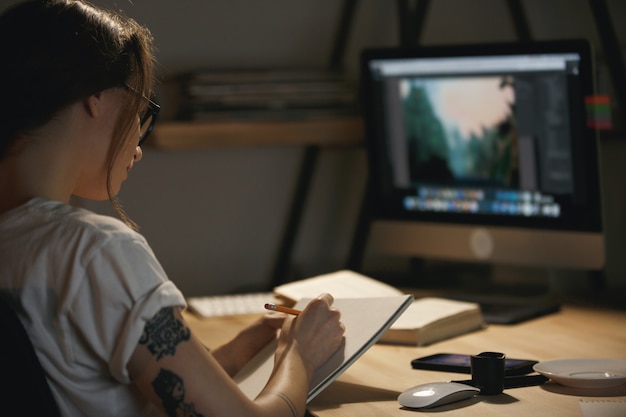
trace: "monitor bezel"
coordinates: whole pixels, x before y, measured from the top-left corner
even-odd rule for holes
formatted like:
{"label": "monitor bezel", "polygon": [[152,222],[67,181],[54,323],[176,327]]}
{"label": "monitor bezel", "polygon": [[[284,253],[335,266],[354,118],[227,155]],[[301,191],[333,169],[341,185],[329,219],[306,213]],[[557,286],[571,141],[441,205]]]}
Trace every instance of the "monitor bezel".
{"label": "monitor bezel", "polygon": [[[515,55],[543,53],[576,53],[580,55],[581,84],[584,97],[594,94],[594,78],[591,46],[588,41],[582,39],[543,41],[520,43],[464,44],[407,48],[377,48],[364,50],[361,55],[361,78],[364,120],[366,129],[366,143],[368,163],[368,197],[366,202],[370,215],[377,219],[410,222],[422,222],[461,225],[550,230],[601,233],[603,228],[600,183],[598,138],[597,131],[587,125],[584,117],[576,121],[584,136],[583,149],[576,149],[578,162],[586,164],[588,176],[585,180],[585,192],[589,197],[586,204],[572,217],[552,218],[515,217],[494,215],[409,211],[404,210],[399,202],[390,200],[384,190],[390,188],[380,173],[384,171],[384,145],[377,134],[382,128],[380,118],[371,102],[374,96],[375,81],[369,75],[370,62],[383,59],[399,59],[429,57],[464,57],[494,55]],[[581,101],[577,110],[581,115],[585,115],[585,102]]]}

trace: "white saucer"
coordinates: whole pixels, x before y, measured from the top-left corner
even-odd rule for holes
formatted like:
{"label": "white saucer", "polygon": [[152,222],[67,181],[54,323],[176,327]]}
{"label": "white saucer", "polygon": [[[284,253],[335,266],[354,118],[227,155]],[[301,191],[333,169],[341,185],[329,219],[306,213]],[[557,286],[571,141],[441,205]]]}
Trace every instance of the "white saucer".
{"label": "white saucer", "polygon": [[549,378],[554,381],[566,386],[578,388],[606,388],[620,385],[626,383],[626,360],[616,359],[564,359],[539,362],[532,367],[535,371]]}

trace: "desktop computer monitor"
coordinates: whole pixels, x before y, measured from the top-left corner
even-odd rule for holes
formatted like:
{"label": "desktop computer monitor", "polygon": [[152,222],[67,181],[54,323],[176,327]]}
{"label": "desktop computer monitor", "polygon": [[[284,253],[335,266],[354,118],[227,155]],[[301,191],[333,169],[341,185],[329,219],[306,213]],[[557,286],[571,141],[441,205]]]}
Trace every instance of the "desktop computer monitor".
{"label": "desktop computer monitor", "polygon": [[604,263],[604,246],[599,169],[597,132],[588,123],[585,99],[593,95],[592,55],[588,42],[581,40],[539,42],[376,49],[365,50],[361,56],[362,101],[366,132],[369,179],[366,205],[371,219],[368,246],[376,250],[420,258],[548,268],[600,270]]}

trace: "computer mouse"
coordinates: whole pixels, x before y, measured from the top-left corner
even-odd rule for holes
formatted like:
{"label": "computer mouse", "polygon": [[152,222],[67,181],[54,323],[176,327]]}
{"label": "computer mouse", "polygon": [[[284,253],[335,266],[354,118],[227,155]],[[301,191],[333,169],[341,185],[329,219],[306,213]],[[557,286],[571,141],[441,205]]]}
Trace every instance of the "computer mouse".
{"label": "computer mouse", "polygon": [[452,382],[436,382],[419,385],[406,390],[398,396],[398,401],[402,406],[410,408],[432,408],[470,398],[480,393],[480,389],[464,384]]}

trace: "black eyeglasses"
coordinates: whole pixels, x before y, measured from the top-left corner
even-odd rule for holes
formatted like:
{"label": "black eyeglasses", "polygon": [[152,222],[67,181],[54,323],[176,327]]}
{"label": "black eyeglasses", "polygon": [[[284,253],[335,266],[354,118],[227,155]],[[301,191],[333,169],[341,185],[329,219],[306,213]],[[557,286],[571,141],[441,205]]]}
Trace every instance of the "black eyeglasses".
{"label": "black eyeglasses", "polygon": [[129,91],[144,98],[148,103],[146,110],[140,113],[140,133],[138,142],[137,146],[141,146],[146,140],[150,134],[153,129],[160,111],[160,107],[157,103],[150,99],[144,96],[133,88],[125,84],[124,83],[124,87]]}
{"label": "black eyeglasses", "polygon": [[145,111],[140,117],[140,134],[137,146],[141,146],[145,141],[148,137],[153,129],[160,111],[160,106],[152,100],[148,99],[148,106]]}

